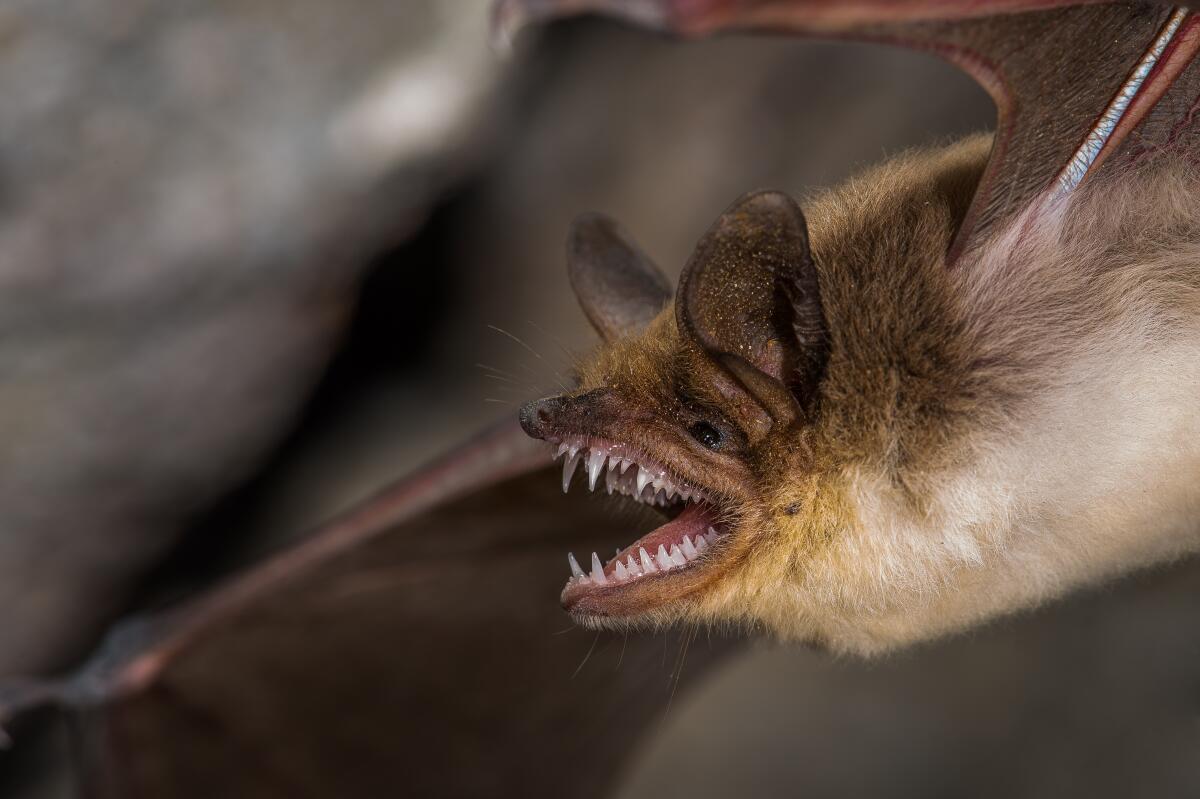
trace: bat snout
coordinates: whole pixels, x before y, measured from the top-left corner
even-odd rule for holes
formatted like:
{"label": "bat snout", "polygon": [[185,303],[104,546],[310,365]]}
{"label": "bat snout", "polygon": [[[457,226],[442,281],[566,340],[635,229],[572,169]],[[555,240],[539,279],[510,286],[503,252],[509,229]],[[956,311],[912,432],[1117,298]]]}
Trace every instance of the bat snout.
{"label": "bat snout", "polygon": [[519,413],[519,420],[522,427],[529,436],[539,439],[545,439],[552,428],[555,419],[560,416],[563,406],[563,398],[556,396],[531,401],[522,406]]}
{"label": "bat snout", "polygon": [[614,394],[608,389],[596,389],[580,395],[562,394],[531,401],[520,408],[519,420],[526,433],[532,437],[547,440],[555,440],[565,434],[610,434],[612,425],[622,419],[622,407]]}

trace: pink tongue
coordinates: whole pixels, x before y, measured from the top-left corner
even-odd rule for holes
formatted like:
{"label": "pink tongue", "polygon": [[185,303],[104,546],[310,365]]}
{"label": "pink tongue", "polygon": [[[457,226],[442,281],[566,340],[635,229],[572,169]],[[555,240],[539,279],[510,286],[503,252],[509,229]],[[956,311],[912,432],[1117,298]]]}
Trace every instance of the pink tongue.
{"label": "pink tongue", "polygon": [[673,545],[682,546],[683,536],[690,536],[694,542],[697,535],[709,536],[708,532],[709,528],[716,525],[715,509],[709,506],[690,503],[676,518],[655,529],[622,551],[606,565],[605,572],[610,573],[614,570],[618,559],[623,559],[632,553],[636,558],[639,548],[644,548],[650,557],[654,557],[661,544],[669,553]]}

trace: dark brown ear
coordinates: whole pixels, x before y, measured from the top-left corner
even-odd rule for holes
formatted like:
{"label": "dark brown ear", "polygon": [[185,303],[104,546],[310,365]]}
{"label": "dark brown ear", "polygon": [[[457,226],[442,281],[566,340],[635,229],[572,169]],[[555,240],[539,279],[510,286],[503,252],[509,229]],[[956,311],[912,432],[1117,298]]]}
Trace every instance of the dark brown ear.
{"label": "dark brown ear", "polygon": [[729,207],[702,238],[681,277],[675,310],[680,330],[691,337],[778,423],[788,423],[812,404],[828,358],[828,334],[821,301],[817,269],[811,254],[804,216],[795,201],[781,192],[765,191],[748,194]]}
{"label": "dark brown ear", "polygon": [[640,330],[669,303],[671,296],[671,283],[614,220],[601,214],[583,214],[575,220],[569,232],[567,248],[568,275],[579,302],[590,322],[607,341]]}

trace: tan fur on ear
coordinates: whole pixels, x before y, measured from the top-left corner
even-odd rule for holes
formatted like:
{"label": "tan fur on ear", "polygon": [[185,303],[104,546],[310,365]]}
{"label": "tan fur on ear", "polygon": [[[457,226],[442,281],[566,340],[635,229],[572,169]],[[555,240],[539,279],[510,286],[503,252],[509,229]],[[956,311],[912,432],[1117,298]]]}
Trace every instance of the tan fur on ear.
{"label": "tan fur on ear", "polygon": [[[1090,182],[1071,197],[1028,210],[951,270],[944,258],[986,158],[990,139],[980,135],[946,148],[904,155],[804,203],[832,341],[817,419],[772,434],[746,455],[754,496],[729,511],[738,519],[726,571],[702,592],[644,614],[640,622],[690,621],[763,627],[784,638],[822,642],[836,649],[870,653],[950,631],[1060,595],[1072,588],[1200,548],[1200,246],[1200,182],[1187,163],[1150,161],[1116,183]],[[643,337],[620,342],[583,367],[584,387],[613,386],[639,423],[669,428],[673,420],[660,412],[681,384],[719,408],[723,398],[693,377],[696,356],[663,313]]]}

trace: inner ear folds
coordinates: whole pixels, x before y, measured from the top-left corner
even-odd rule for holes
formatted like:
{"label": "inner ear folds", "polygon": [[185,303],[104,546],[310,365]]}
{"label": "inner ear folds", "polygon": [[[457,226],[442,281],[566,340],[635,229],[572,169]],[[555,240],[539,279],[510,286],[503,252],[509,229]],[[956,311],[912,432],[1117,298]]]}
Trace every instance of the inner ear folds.
{"label": "inner ear folds", "polygon": [[676,306],[677,324],[768,413],[774,422],[787,424],[809,408],[827,360],[828,340],[816,269],[809,247],[807,227],[799,206],[788,195],[771,190],[748,194],[729,207],[702,238],[681,277]]}
{"label": "inner ear folds", "polygon": [[567,251],[568,276],[573,289],[586,316],[603,338],[610,340],[642,329],[671,301],[671,283],[615,221],[603,214],[591,213],[580,216],[573,222],[568,236]]}

